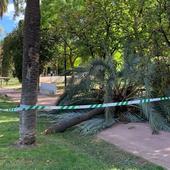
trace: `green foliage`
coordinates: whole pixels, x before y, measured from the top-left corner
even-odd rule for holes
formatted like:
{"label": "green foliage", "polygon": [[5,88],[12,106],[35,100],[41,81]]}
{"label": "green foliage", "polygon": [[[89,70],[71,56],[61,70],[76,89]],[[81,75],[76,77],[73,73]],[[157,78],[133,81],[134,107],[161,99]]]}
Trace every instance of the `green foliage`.
{"label": "green foliage", "polygon": [[4,40],[3,45],[3,51],[2,56],[3,54],[2,61],[2,76],[7,77],[12,74],[13,66],[12,53],[10,49],[12,44],[10,46],[9,43],[11,42],[11,38],[10,37],[6,37]]}
{"label": "green foliage", "polygon": [[20,81],[21,81],[22,74],[22,53],[23,49],[22,44],[23,35],[22,33],[23,23],[22,21],[18,24],[18,28],[11,33],[4,39],[3,44],[3,52],[2,69],[2,75],[5,76],[9,76],[9,73],[7,72],[13,72],[11,73],[13,76],[17,76]]}
{"label": "green foliage", "polygon": [[160,57],[162,56],[155,58],[154,61],[150,62],[148,65],[148,72],[144,74],[146,74],[146,87],[148,94],[155,96],[156,95],[163,96],[167,94],[167,93],[170,88],[170,75],[169,77],[170,71],[170,67],[168,66],[168,62],[167,57]]}
{"label": "green foliage", "polygon": [[156,130],[160,131],[158,130],[168,131],[169,133],[170,129],[170,123],[167,118],[167,113],[165,109],[160,109],[160,108],[159,104],[155,105],[152,107],[154,108],[150,107],[150,109],[153,109],[154,113],[154,115],[152,115],[152,111],[150,112],[151,114],[150,118],[151,124],[150,122],[152,129],[156,131]]}
{"label": "green foliage", "polygon": [[96,134],[97,133],[105,127],[105,123],[104,119],[100,118],[94,118],[83,122],[80,124],[79,124],[77,129],[75,129],[75,131],[80,133],[80,134],[85,136],[88,135]]}
{"label": "green foliage", "polygon": [[[166,0],[156,1],[139,1],[135,0],[128,2],[119,0],[115,1],[108,0],[106,1],[97,0],[93,1],[89,0],[85,1],[81,0],[71,1],[57,0],[43,0],[41,5],[42,11],[42,27],[41,48],[41,71],[43,71],[44,65],[54,65],[54,67],[60,66],[60,69],[63,69],[64,57],[66,55],[67,65],[67,69],[73,68],[78,65],[77,58],[81,59],[81,63],[85,63],[90,62],[92,58],[106,58],[108,51],[112,57],[120,55],[115,63],[117,65],[117,69],[122,70],[126,49],[130,50],[132,53],[130,58],[139,63],[135,71],[141,72],[145,70],[146,62],[147,61],[156,56],[164,56],[168,61],[169,47],[169,36],[168,32],[169,28],[168,24],[169,20],[169,4]],[[66,53],[64,51],[64,46],[66,46]],[[140,77],[143,77],[142,73]]]}
{"label": "green foliage", "polygon": [[[143,69],[143,65],[141,68],[140,56],[135,56],[139,54],[134,52],[133,48],[129,48],[124,53],[124,68],[120,71],[115,70],[116,67],[110,58],[108,56],[105,60],[99,59],[95,60],[88,66],[77,70],[79,73],[78,81],[72,80],[68,86],[64,94],[60,100],[59,104],[65,105],[72,104],[87,104],[87,99],[91,98],[88,102],[93,103],[96,99],[96,103],[107,103],[117,101],[122,101],[136,98],[141,97],[145,97],[170,96],[166,92],[169,88],[169,68],[166,60],[159,60],[159,66],[157,61],[149,61],[149,63],[144,65],[146,70],[144,72],[145,77],[143,79],[140,71],[144,70]],[[169,111],[170,107],[165,103],[160,104],[156,103],[153,105],[142,105],[142,115],[139,109],[133,109],[129,107],[121,107],[113,109],[109,108],[105,108],[105,125],[101,125],[99,129],[102,127],[108,127],[112,125],[117,119],[121,121],[130,121],[134,122],[139,121],[148,120],[154,133],[158,133],[159,129],[160,130],[170,131],[169,116]],[[140,88],[144,86],[145,88],[145,94],[140,94]],[[92,120],[89,126],[95,126],[95,119],[94,122]],[[87,127],[83,125],[85,132],[88,128],[88,124]],[[85,74],[82,78],[79,76]],[[85,101],[85,103],[81,103],[81,101]],[[96,96],[100,96],[99,98]],[[97,124],[96,127],[97,130]]]}
{"label": "green foliage", "polygon": [[[18,78],[21,83],[22,79],[22,65],[23,45],[23,21],[20,21],[17,28],[11,33],[3,40],[3,50],[2,69],[2,74],[3,76],[7,76],[12,75]],[[47,63],[51,62],[52,58],[53,58],[54,52],[55,47],[53,46],[54,42],[55,44],[56,38],[53,33],[49,31],[44,29],[45,30],[41,30],[41,36],[40,55],[40,72],[41,74],[43,70]]]}
{"label": "green foliage", "polygon": [[[82,63],[88,62],[95,58],[105,58],[108,51],[112,57],[121,51],[121,59],[117,60],[118,70],[122,69],[122,64],[124,52],[127,47],[134,55],[130,54],[133,59],[141,63],[136,68],[141,72],[146,68],[141,65],[145,65],[147,60],[155,56],[156,53],[167,57],[169,52],[169,42],[168,25],[169,15],[168,11],[169,3],[165,1],[141,1],[133,0],[128,3],[125,1],[113,1],[109,0],[105,1],[101,1],[97,0],[93,1],[90,0],[86,1],[54,1],[44,0],[42,4],[42,22],[44,27],[55,32],[58,37],[56,54],[61,58],[65,57],[63,47],[66,43],[67,65],[68,68],[73,68],[75,65],[76,58],[81,58]],[[143,77],[142,73],[140,77]]]}
{"label": "green foliage", "polygon": [[[169,73],[170,75],[170,69],[167,63],[167,60],[163,57],[157,57],[147,65],[148,67],[145,73],[146,77],[145,75],[144,83],[146,90],[146,94],[144,94],[148,97],[165,96],[169,96],[170,82],[170,78]],[[155,104],[144,105],[142,108],[143,111],[149,121],[154,132],[158,132],[160,130],[170,131],[169,113],[170,107],[169,102],[160,102],[158,103],[153,103]]]}

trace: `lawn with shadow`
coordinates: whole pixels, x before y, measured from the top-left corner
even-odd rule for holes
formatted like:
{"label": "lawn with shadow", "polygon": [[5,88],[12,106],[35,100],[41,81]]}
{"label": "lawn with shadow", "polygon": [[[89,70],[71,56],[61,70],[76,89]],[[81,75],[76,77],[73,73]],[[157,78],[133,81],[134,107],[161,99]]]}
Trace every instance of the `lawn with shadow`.
{"label": "lawn with shadow", "polygon": [[[162,168],[130,154],[123,151],[114,146],[96,138],[96,136],[82,136],[77,133],[70,131],[63,133],[51,135],[46,136],[41,133],[47,126],[48,122],[49,121],[43,118],[38,118],[37,133],[37,146],[23,149],[18,148],[14,145],[17,141],[19,137],[19,114],[17,113],[0,112],[0,169],[3,170],[124,170],[162,170]],[[15,106],[15,105],[6,99],[2,98],[0,100],[0,108],[7,108]]]}

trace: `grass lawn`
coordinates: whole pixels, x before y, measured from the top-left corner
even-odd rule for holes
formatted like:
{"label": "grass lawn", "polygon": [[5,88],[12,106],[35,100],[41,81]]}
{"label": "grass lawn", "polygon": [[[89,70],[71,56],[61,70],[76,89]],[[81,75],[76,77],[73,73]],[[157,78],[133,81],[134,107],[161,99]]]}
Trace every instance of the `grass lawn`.
{"label": "grass lawn", "polygon": [[[119,149],[112,145],[98,139],[93,136],[89,137],[84,137],[70,131],[65,133],[46,136],[42,135],[41,133],[47,125],[45,122],[47,121],[39,117],[37,130],[38,135],[37,140],[37,146],[32,148],[22,149],[16,148],[13,144],[17,141],[18,137],[18,113],[5,113],[1,112],[0,115],[0,169],[3,170],[118,170],[122,169],[127,170],[162,170],[163,168],[152,164],[140,158],[131,155]],[[13,104],[0,98],[0,108],[4,107],[12,107]]]}
{"label": "grass lawn", "polygon": [[6,85],[6,81],[5,83],[4,80],[1,87],[6,88],[17,88],[21,86],[21,83],[17,80],[19,79],[15,78],[11,77]]}

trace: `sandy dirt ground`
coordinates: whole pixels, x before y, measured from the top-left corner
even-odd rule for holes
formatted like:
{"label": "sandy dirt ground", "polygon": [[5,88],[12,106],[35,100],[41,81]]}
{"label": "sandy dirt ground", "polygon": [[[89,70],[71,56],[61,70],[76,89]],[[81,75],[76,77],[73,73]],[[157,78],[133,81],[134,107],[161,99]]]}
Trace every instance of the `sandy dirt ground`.
{"label": "sandy dirt ground", "polygon": [[111,128],[105,130],[98,134],[98,137],[112,144],[113,144],[126,151],[134,154],[141,157],[149,161],[162,166],[169,170],[170,170],[170,133],[161,131],[160,134],[156,135],[152,135],[152,131],[147,123],[129,123],[127,124],[120,124],[116,125]]}
{"label": "sandy dirt ground", "polygon": [[[9,97],[12,101],[18,104],[20,103],[21,94],[21,90],[17,89],[5,88],[1,88],[0,91],[0,95],[5,95]],[[56,95],[51,96],[39,94],[38,97],[38,103],[36,104],[43,105],[55,105],[56,101],[61,94],[63,92],[59,91]]]}

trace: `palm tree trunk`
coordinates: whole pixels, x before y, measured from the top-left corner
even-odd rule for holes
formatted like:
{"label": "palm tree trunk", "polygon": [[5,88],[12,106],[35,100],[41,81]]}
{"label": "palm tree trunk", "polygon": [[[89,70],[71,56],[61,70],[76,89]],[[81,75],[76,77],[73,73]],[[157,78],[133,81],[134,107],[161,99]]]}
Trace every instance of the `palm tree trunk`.
{"label": "palm tree trunk", "polygon": [[68,120],[64,120],[58,123],[51,126],[47,129],[46,128],[45,133],[46,135],[49,134],[60,132],[64,132],[66,129],[78,124],[82,122],[90,119],[96,115],[103,114],[104,112],[104,108],[97,108],[99,109],[95,109],[90,111],[85,114],[79,115]]}
{"label": "palm tree trunk", "polygon": [[[27,0],[26,3],[25,19],[24,26],[24,30],[23,51],[23,55],[22,82],[22,89],[21,104],[24,105],[35,105],[37,101],[38,90],[39,68],[39,50],[40,28],[40,4],[39,0]],[[36,139],[36,111],[32,110],[30,111],[22,111],[20,114],[20,141],[19,141],[21,145],[30,145],[35,143]]]}

